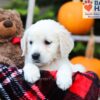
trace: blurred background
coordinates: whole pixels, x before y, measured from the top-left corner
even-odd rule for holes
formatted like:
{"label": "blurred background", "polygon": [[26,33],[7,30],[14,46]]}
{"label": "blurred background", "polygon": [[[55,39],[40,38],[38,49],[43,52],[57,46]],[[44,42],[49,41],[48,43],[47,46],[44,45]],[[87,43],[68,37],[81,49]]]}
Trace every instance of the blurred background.
{"label": "blurred background", "polygon": [[[34,15],[34,19],[33,23],[35,23],[37,21],[41,19],[52,19],[57,20],[57,18],[58,12],[61,6],[65,3],[71,0],[36,0]],[[16,10],[20,13],[21,17],[21,18],[23,22],[24,28],[26,23],[27,14],[28,0],[0,0],[0,6],[1,8],[10,9],[14,9]],[[80,55],[84,56],[85,54],[87,44],[86,40],[85,42],[80,40],[81,41],[75,41],[75,46],[73,50],[70,55],[70,59],[71,58],[75,56]],[[95,19],[94,28],[94,32],[95,36],[99,37],[100,35],[100,19]],[[99,58],[100,58],[100,43],[95,43],[94,57]],[[89,33],[90,33],[89,31],[86,35],[90,36],[89,35]]]}

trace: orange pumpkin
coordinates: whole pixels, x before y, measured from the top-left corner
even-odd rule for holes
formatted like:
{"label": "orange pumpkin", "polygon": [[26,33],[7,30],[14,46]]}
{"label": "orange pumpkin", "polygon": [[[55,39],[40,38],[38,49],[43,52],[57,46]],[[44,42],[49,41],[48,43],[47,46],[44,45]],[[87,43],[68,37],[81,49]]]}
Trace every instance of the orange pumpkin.
{"label": "orange pumpkin", "polygon": [[81,64],[85,67],[87,71],[92,71],[96,73],[99,77],[100,79],[100,60],[95,58],[89,58],[82,56],[78,56],[73,58],[72,57],[71,62],[74,64]]}
{"label": "orange pumpkin", "polygon": [[83,56],[78,56],[71,59],[71,62],[74,64],[82,64],[86,69],[86,71],[91,71],[95,72],[98,76],[100,79],[100,60],[96,58],[93,57],[95,48],[95,38],[93,30],[93,27],[91,30],[90,37],[89,42],[88,40],[87,47],[85,53],[85,57]]}
{"label": "orange pumpkin", "polygon": [[85,67],[87,71],[92,71],[96,73],[99,77],[100,79],[100,60],[93,57],[94,53],[94,52],[95,38],[93,37],[95,37],[94,34],[93,29],[91,29],[90,39],[89,40],[87,44],[87,47],[85,53],[85,57],[83,56],[79,56],[75,57],[70,61],[74,64],[81,64]]}
{"label": "orange pumpkin", "polygon": [[83,9],[82,11],[82,6],[83,6],[81,1],[70,1],[72,2],[65,3],[65,4],[61,6],[60,10],[58,12],[58,21],[63,25],[71,32],[73,33],[71,34],[85,34],[90,30],[93,25],[94,21],[94,19],[84,19],[82,13]]}

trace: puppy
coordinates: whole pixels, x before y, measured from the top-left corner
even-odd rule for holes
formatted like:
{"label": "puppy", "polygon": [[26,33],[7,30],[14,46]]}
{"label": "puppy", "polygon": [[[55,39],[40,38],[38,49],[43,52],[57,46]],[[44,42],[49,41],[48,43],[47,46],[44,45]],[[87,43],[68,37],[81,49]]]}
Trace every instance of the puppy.
{"label": "puppy", "polygon": [[26,81],[33,83],[40,79],[40,70],[57,70],[57,77],[56,81],[57,85],[60,89],[65,90],[69,88],[72,84],[72,76],[73,72],[79,71],[83,72],[86,70],[80,65],[72,65],[68,58],[69,53],[70,53],[74,46],[74,43],[70,35],[70,32],[69,32],[61,25],[59,23],[52,20],[41,20],[34,24],[29,28],[25,31],[24,35],[21,41],[22,55],[25,56],[25,64],[23,69],[24,73],[24,77]]}

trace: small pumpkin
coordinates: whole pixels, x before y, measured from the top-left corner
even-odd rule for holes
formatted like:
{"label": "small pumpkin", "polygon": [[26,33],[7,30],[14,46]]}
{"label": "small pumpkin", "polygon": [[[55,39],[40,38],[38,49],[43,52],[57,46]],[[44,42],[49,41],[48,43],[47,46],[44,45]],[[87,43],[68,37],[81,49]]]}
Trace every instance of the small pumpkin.
{"label": "small pumpkin", "polygon": [[58,21],[63,25],[71,32],[76,35],[77,34],[81,34],[79,35],[84,34],[85,34],[90,30],[94,23],[94,19],[89,19],[83,18],[83,13],[82,15],[83,8],[82,10],[83,5],[81,1],[77,0],[72,1],[68,2],[61,6],[61,7],[58,12]]}
{"label": "small pumpkin", "polygon": [[88,42],[85,56],[78,56],[71,59],[71,62],[74,64],[82,64],[86,69],[86,71],[91,71],[95,72],[98,76],[100,79],[100,60],[96,58],[93,57],[94,51],[94,45],[95,41],[94,37],[93,30],[91,30],[91,36],[89,42]]}
{"label": "small pumpkin", "polygon": [[73,64],[82,64],[86,69],[86,71],[92,71],[96,73],[99,77],[100,79],[100,60],[95,58],[90,58],[92,59],[82,56],[79,56],[72,58],[71,61]]}

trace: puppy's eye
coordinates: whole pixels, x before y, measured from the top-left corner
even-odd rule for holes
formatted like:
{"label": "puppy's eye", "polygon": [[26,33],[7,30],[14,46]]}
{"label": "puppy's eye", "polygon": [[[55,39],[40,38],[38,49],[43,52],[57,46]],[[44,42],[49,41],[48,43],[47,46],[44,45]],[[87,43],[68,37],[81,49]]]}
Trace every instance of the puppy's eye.
{"label": "puppy's eye", "polygon": [[53,42],[45,40],[44,43],[47,45],[49,45]]}
{"label": "puppy's eye", "polygon": [[33,41],[28,42],[32,45],[33,43]]}

